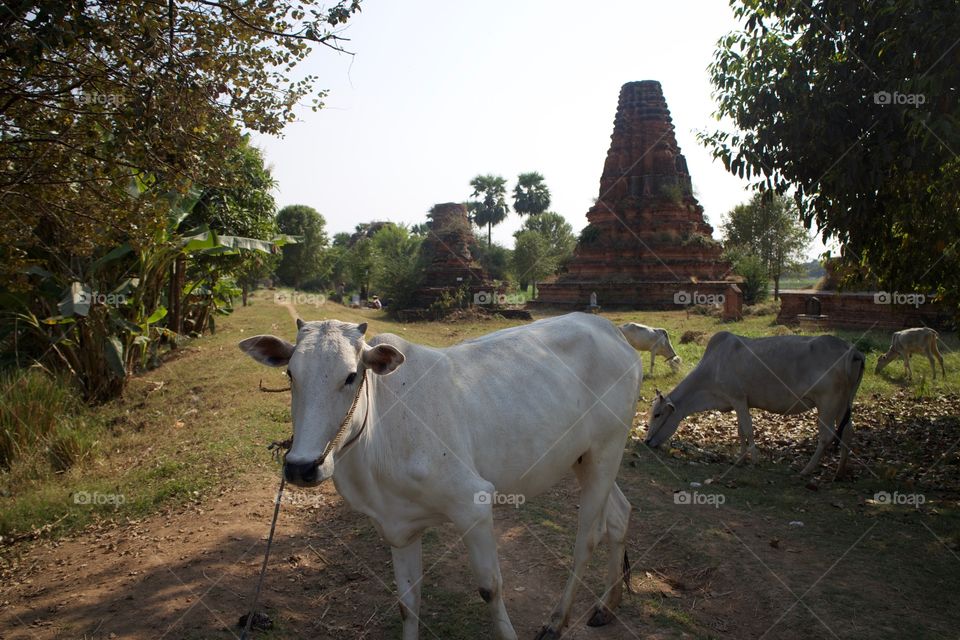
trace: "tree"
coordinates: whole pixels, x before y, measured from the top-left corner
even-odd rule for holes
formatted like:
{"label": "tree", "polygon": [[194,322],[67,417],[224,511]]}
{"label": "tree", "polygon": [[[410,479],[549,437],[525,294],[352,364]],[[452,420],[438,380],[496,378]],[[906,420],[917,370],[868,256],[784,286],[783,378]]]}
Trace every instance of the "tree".
{"label": "tree", "polygon": [[323,276],[323,252],[328,243],[325,227],[326,222],[322,215],[313,208],[306,205],[289,205],[280,210],[277,216],[277,224],[281,233],[301,237],[296,244],[289,244],[282,247],[283,256],[277,270],[278,278],[285,284],[298,288],[303,284]]}
{"label": "tree", "polygon": [[784,2],[780,0],[732,1],[743,28],[722,38],[710,69],[720,118],[729,118],[739,131],[715,131],[700,136],[730,172],[752,181],[754,185],[781,195],[791,190],[807,228],[815,223],[825,238],[837,238],[846,261],[869,268],[885,288],[932,291],[956,304],[960,299],[960,257],[955,239],[960,236],[960,159],[956,158],[960,104],[955,95],[960,84],[960,48],[955,46],[960,18],[960,3],[947,0],[885,0],[881,2]]}
{"label": "tree", "polygon": [[535,232],[542,236],[546,242],[549,251],[558,267],[572,255],[577,241],[571,225],[559,214],[547,211],[527,218],[521,229]]}
{"label": "tree", "polygon": [[767,266],[757,255],[747,252],[739,248],[735,247],[725,250],[724,258],[732,264],[734,273],[742,277],[743,281],[739,286],[744,296],[744,302],[750,306],[764,301],[768,294],[769,274]]}
{"label": "tree", "polygon": [[493,246],[491,237],[492,227],[501,223],[505,220],[509,212],[509,206],[506,202],[506,178],[492,175],[478,175],[469,183],[473,190],[471,197],[482,199],[470,203],[469,207],[473,216],[473,220],[480,228],[487,227],[488,247]]}
{"label": "tree", "polygon": [[544,182],[544,178],[540,173],[534,172],[520,174],[513,193],[514,209],[520,216],[535,216],[543,213],[548,210],[551,202],[550,190]]}
{"label": "tree", "polygon": [[556,258],[552,253],[547,239],[541,234],[535,231],[521,230],[515,234],[515,244],[513,254],[513,267],[519,281],[524,282],[528,279],[533,282],[533,292],[535,297],[537,292],[536,288],[537,282],[554,273],[557,266]]}
{"label": "tree", "polygon": [[412,234],[407,226],[389,223],[380,227],[371,238],[374,253],[376,258],[372,265],[371,287],[373,292],[379,294],[391,313],[414,306],[414,295],[420,284],[422,273],[420,262],[420,246],[424,236]]}
{"label": "tree", "polygon": [[768,277],[774,281],[774,298],[779,300],[779,282],[784,273],[797,270],[805,259],[810,240],[809,234],[802,226],[794,204],[790,197],[756,193],[749,203],[738,205],[729,213],[721,228],[727,246],[740,248],[746,253],[756,256],[765,269]]}

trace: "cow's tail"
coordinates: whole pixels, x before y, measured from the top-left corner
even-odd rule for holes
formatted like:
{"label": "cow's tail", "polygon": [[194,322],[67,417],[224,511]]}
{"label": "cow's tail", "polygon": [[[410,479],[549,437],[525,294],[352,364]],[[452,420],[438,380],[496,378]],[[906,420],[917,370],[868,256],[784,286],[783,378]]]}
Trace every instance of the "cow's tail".
{"label": "cow's tail", "polygon": [[839,447],[844,431],[851,420],[854,399],[862,380],[865,368],[865,356],[858,351],[854,350],[848,363],[848,379],[851,383],[850,388],[850,392],[846,411],[836,430],[833,445]]}
{"label": "cow's tail", "polygon": [[631,566],[626,549],[624,549],[622,569],[623,569],[623,581],[628,593],[633,593],[631,582]]}

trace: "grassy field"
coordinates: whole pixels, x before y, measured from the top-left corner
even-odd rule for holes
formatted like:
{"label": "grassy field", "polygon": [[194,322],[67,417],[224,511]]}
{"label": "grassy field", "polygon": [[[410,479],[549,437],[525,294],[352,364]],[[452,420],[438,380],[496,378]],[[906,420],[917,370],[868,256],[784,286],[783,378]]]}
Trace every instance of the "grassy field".
{"label": "grassy field", "polygon": [[[267,386],[283,386],[283,371],[266,369],[240,355],[235,343],[256,333],[274,333],[292,340],[296,334],[294,321],[286,307],[273,303],[273,292],[260,292],[252,297],[252,305],[222,320],[218,334],[197,340],[168,357],[163,366],[133,380],[123,399],[98,408],[94,417],[100,426],[95,451],[64,472],[23,477],[11,472],[0,473],[0,535],[21,534],[48,524],[58,531],[72,530],[96,520],[135,517],[155,510],[161,505],[201,499],[204,492],[229,482],[241,470],[265,465],[261,447],[272,440],[285,438],[289,429],[289,412],[284,395],[254,393],[261,377]],[[615,312],[603,314],[616,324],[631,321],[667,328],[684,363],[676,374],[660,359],[651,375],[648,354],[643,354],[644,378],[640,407],[651,400],[654,387],[666,391],[678,383],[702,356],[707,336],[721,329],[747,336],[766,336],[777,330],[773,315],[748,316],[741,322],[726,324],[710,316],[677,312]],[[944,336],[943,349],[948,377],[932,381],[926,362],[914,358],[915,381],[906,382],[902,365],[896,361],[879,375],[873,374],[877,358],[889,342],[890,332],[836,332],[867,351],[867,368],[859,397],[890,396],[904,390],[916,397],[933,398],[960,390],[960,346],[955,335]],[[296,309],[305,320],[330,318],[369,323],[369,335],[391,331],[415,342],[441,347],[519,323],[495,318],[446,323],[436,322],[401,324],[391,321],[384,311],[356,310],[328,303],[322,306],[302,305]],[[704,340],[681,344],[679,338],[686,331],[704,332]],[[123,498],[99,498],[101,505],[82,501],[92,495]]]}
{"label": "grassy field", "polygon": [[[786,422],[767,416],[755,416],[763,462],[757,467],[731,467],[729,458],[736,446],[734,416],[707,414],[680,430],[672,449],[654,453],[632,440],[621,473],[621,486],[635,508],[630,549],[635,559],[637,596],[626,599],[621,615],[647,630],[670,629],[664,637],[757,637],[771,624],[778,630],[767,637],[801,637],[784,629],[807,630],[814,637],[833,637],[816,618],[824,617],[839,636],[949,638],[956,628],[955,612],[940,606],[942,595],[960,590],[960,513],[958,509],[960,418],[960,359],[956,335],[943,336],[948,379],[931,381],[927,364],[915,359],[915,381],[907,383],[900,363],[892,363],[880,376],[873,374],[877,358],[889,342],[889,332],[838,332],[867,350],[868,366],[858,399],[857,472],[848,482],[829,484],[831,455],[812,487],[797,479],[796,470],[811,454],[814,435],[811,417]],[[56,537],[97,523],[103,527],[154,513],[203,512],[225,488],[277,473],[263,446],[290,434],[289,396],[257,393],[257,385],[284,386],[283,372],[258,365],[237,350],[236,342],[260,332],[295,338],[294,318],[288,308],[274,303],[272,292],[258,292],[249,306],[222,320],[217,334],[196,340],[169,357],[163,366],[135,379],[123,398],[94,412],[100,430],[93,450],[64,472],[33,476],[0,475],[0,534],[9,537],[45,527],[43,536]],[[514,581],[559,585],[568,562],[575,528],[575,488],[568,484],[501,516],[502,549]],[[424,604],[444,639],[487,637],[486,614],[472,591],[456,539],[447,528],[425,538],[425,566],[438,565],[425,591]],[[656,388],[668,391],[697,363],[710,334],[723,329],[754,337],[780,332],[772,315],[752,315],[729,325],[709,316],[679,312],[615,312],[604,314],[615,323],[634,321],[667,328],[684,363],[676,374],[661,360],[651,375],[646,353],[638,423]],[[414,341],[442,347],[517,323],[497,318],[404,324],[391,322],[384,312],[327,305],[296,308],[304,319],[334,318],[370,324],[368,335],[391,331]],[[347,544],[387,558],[371,524],[342,507],[332,513],[350,524],[342,534]],[[372,637],[395,636],[398,627],[393,615],[366,626]],[[393,606],[376,583],[358,594],[385,608]],[[332,543],[306,524],[300,533],[322,551]],[[922,505],[883,503],[883,495],[924,496]],[[712,497],[714,504],[688,504],[676,497],[680,491]],[[527,567],[528,549],[546,545],[547,557]],[[681,344],[678,336],[690,331],[704,333],[702,340]],[[589,585],[596,590],[602,558],[596,557]],[[387,562],[383,564],[381,584],[392,580]],[[11,545],[1,555],[16,556],[19,545]],[[282,624],[271,637],[285,637]]]}

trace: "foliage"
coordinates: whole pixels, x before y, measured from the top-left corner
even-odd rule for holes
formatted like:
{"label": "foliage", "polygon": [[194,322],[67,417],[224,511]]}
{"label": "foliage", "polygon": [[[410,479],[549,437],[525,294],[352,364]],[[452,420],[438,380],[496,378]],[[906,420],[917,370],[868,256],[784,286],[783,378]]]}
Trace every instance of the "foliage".
{"label": "foliage", "polygon": [[299,289],[304,283],[330,276],[331,265],[324,258],[324,249],[329,242],[325,230],[326,221],[322,215],[313,208],[306,205],[289,205],[279,211],[276,219],[279,229],[282,233],[299,237],[297,243],[282,247],[282,258],[276,272],[280,282]]}
{"label": "foliage", "polygon": [[50,464],[57,470],[64,470],[84,454],[82,443],[69,437],[71,423],[82,419],[84,412],[83,402],[68,378],[51,376],[38,367],[20,370],[13,370],[0,374],[0,393],[4,400],[0,405],[0,468],[8,468],[14,460],[22,457],[29,450],[47,451]]}
{"label": "foliage", "polygon": [[586,245],[597,241],[600,237],[600,232],[599,228],[591,224],[587,224],[581,231],[578,239],[578,243]]}
{"label": "foliage", "polygon": [[389,309],[393,312],[414,306],[414,294],[419,286],[422,278],[422,266],[420,262],[420,247],[423,237],[411,234],[409,229],[404,225],[386,224],[376,231],[371,240],[372,248],[376,257],[371,278],[372,291],[380,296]]}
{"label": "foliage", "polygon": [[547,238],[540,233],[530,230],[521,230],[515,234],[515,245],[513,253],[513,267],[516,278],[522,287],[527,281],[533,281],[535,294],[536,290],[536,283],[554,273],[558,265],[557,259]]}
{"label": "foliage", "polygon": [[535,216],[543,213],[549,209],[551,201],[551,195],[542,175],[538,172],[520,173],[513,192],[514,210],[521,216]]}
{"label": "foliage", "polygon": [[774,280],[774,298],[779,298],[780,279],[784,274],[798,270],[801,266],[810,242],[809,235],[800,223],[795,207],[789,198],[768,193],[756,193],[749,203],[738,205],[729,213],[721,228],[727,245],[758,257],[766,268],[769,278]]}
{"label": "foliage", "polygon": [[521,230],[536,232],[546,241],[547,250],[553,261],[555,271],[572,256],[576,243],[572,227],[562,215],[552,212],[546,212],[538,215],[530,216],[524,222]]}
{"label": "foliage", "polygon": [[470,246],[471,254],[480,264],[486,273],[491,279],[503,281],[508,279],[512,256],[511,250],[498,244],[493,244],[489,246],[482,243],[475,243]]}
{"label": "foliage", "polygon": [[478,175],[470,181],[470,186],[474,188],[471,197],[481,199],[468,204],[474,222],[479,228],[487,227],[487,232],[488,247],[493,245],[491,237],[492,227],[503,222],[509,213],[509,206],[506,201],[506,180],[502,176],[488,175]]}
{"label": "foliage", "polygon": [[[157,228],[166,225],[167,192],[185,193],[195,184],[224,184],[225,150],[237,146],[242,128],[275,135],[294,117],[294,105],[314,93],[315,77],[290,73],[309,54],[311,42],[336,47],[340,38],[335,30],[360,8],[358,2],[344,0],[325,10],[311,0],[258,2],[255,9],[212,2],[130,3],[39,0],[6,4],[0,19],[0,137],[1,226],[11,234],[0,251],[0,282],[13,281],[17,289],[29,286],[21,270],[56,255],[61,272],[77,257],[90,257],[100,248],[128,241],[137,246],[149,242]],[[126,195],[131,179],[146,180],[149,173],[155,187],[132,203]]]}
{"label": "foliage", "polygon": [[768,294],[769,274],[767,266],[759,256],[734,249],[728,249],[725,253],[724,258],[732,263],[734,272],[745,280],[738,285],[743,293],[745,305],[753,305],[764,301]]}
{"label": "foliage", "polygon": [[700,136],[731,173],[752,180],[754,185],[783,195],[791,189],[807,227],[815,223],[825,237],[839,240],[845,260],[869,267],[885,289],[935,291],[955,305],[960,299],[960,258],[955,241],[960,235],[960,159],[955,158],[960,103],[955,97],[960,79],[960,50],[956,46],[960,4],[949,0],[885,0],[877,2],[829,2],[791,3],[780,0],[732,1],[743,28],[722,38],[710,69],[720,119],[730,119],[739,132],[715,131]]}

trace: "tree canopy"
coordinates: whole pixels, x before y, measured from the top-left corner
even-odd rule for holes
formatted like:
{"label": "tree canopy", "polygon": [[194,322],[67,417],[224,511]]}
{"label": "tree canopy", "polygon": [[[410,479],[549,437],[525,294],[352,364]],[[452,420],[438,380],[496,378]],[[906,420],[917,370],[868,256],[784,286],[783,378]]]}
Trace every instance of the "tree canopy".
{"label": "tree canopy", "polygon": [[808,232],[802,225],[792,199],[770,193],[764,194],[756,193],[749,203],[739,205],[729,212],[721,227],[727,251],[738,251],[756,256],[762,265],[768,279],[774,280],[774,298],[779,297],[779,285],[781,277],[785,272],[796,270],[805,259],[810,240]]}
{"label": "tree canopy", "polygon": [[481,228],[487,226],[487,233],[488,247],[492,245],[491,233],[492,227],[503,222],[509,213],[509,206],[506,201],[506,179],[500,176],[489,174],[476,176],[470,182],[470,186],[474,188],[471,197],[480,199],[472,202],[468,205],[473,217],[474,223]]}
{"label": "tree canopy", "polygon": [[551,195],[543,177],[539,172],[520,173],[513,192],[514,210],[521,216],[527,215],[534,216],[543,213],[549,209],[551,202]]}
{"label": "tree canopy", "polygon": [[718,104],[717,117],[732,122],[737,131],[718,130],[700,135],[730,172],[748,179],[762,189],[794,195],[801,217],[808,226],[816,225],[825,238],[837,238],[846,260],[869,268],[882,284],[891,288],[935,290],[955,303],[960,299],[960,214],[960,99],[960,47],[956,46],[960,4],[952,0],[884,0],[873,2],[731,0],[743,27],[721,39],[710,72]]}
{"label": "tree canopy", "polygon": [[312,207],[298,204],[286,206],[278,212],[276,220],[279,229],[282,233],[299,237],[297,244],[289,244],[282,247],[283,256],[277,269],[277,275],[283,283],[297,288],[325,275],[328,270],[324,260],[323,250],[329,244],[325,229],[326,222],[323,216]]}

